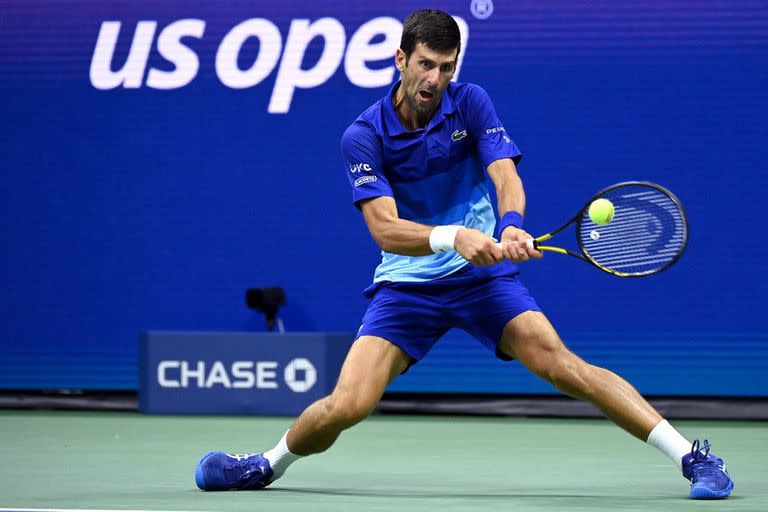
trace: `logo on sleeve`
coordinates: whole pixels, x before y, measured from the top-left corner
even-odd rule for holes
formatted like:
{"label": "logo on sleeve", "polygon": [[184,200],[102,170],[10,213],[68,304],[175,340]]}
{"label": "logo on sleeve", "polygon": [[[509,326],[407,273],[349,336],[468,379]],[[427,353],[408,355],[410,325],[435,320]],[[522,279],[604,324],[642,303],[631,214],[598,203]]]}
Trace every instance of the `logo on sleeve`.
{"label": "logo on sleeve", "polygon": [[354,182],[354,186],[357,187],[363,184],[367,183],[371,183],[377,181],[377,176],[373,175],[368,175],[370,176],[364,176],[359,178]]}
{"label": "logo on sleeve", "polygon": [[467,136],[467,131],[465,130],[457,130],[452,133],[451,137],[452,141],[456,142],[462,139]]}
{"label": "logo on sleeve", "polygon": [[372,169],[370,165],[366,163],[360,163],[356,164],[353,164],[349,166],[351,174],[355,174],[362,171],[370,172]]}

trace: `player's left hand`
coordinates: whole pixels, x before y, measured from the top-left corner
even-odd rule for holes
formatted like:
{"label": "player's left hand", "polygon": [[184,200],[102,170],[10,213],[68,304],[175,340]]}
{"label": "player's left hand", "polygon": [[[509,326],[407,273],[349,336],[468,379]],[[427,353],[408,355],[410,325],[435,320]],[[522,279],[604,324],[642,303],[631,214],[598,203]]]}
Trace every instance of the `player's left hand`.
{"label": "player's left hand", "polygon": [[524,262],[530,259],[539,259],[543,257],[542,251],[536,250],[528,245],[528,240],[533,238],[530,234],[523,230],[510,225],[504,231],[501,236],[502,251],[505,258],[519,263]]}

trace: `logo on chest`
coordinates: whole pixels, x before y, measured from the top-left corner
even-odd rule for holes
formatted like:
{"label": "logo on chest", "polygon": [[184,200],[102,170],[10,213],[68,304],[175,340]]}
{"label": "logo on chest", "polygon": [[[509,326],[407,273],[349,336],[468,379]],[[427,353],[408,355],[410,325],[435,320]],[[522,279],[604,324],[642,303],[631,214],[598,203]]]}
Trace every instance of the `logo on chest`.
{"label": "logo on chest", "polygon": [[451,138],[453,142],[457,142],[467,136],[467,131],[465,130],[457,130],[452,133]]}

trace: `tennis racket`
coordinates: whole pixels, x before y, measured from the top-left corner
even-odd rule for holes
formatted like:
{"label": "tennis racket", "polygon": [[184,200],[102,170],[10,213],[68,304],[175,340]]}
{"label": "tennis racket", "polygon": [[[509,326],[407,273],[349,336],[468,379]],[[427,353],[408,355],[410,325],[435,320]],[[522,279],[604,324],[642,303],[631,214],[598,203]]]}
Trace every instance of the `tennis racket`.
{"label": "tennis racket", "polygon": [[[569,255],[587,262],[606,272],[619,277],[642,277],[658,273],[670,267],[681,257],[686,247],[688,238],[688,227],[687,218],[682,204],[674,194],[660,185],[648,182],[630,181],[613,185],[599,192],[586,203],[582,209],[558,229],[529,241],[529,245],[538,250],[555,252]],[[608,224],[598,225],[591,220],[588,213],[589,205],[598,198],[605,198],[612,202],[615,210],[612,220]],[[541,244],[575,223],[576,227],[576,237],[579,253],[564,248]]]}

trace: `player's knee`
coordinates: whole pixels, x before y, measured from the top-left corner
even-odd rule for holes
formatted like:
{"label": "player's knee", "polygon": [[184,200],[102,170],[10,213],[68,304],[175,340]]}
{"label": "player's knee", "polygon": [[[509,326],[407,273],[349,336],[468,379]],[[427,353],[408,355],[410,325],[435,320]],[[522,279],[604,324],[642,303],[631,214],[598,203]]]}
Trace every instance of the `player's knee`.
{"label": "player's knee", "polygon": [[375,401],[368,400],[361,396],[350,393],[334,393],[330,398],[327,405],[327,411],[330,421],[343,429],[351,427],[367,418],[373,410],[376,404]]}
{"label": "player's knee", "polygon": [[560,344],[551,343],[536,333],[531,333],[527,339],[528,341],[523,348],[525,350],[518,351],[517,355],[519,360],[531,371],[538,376],[550,382],[559,377],[564,373],[565,369],[564,363],[568,351]]}

